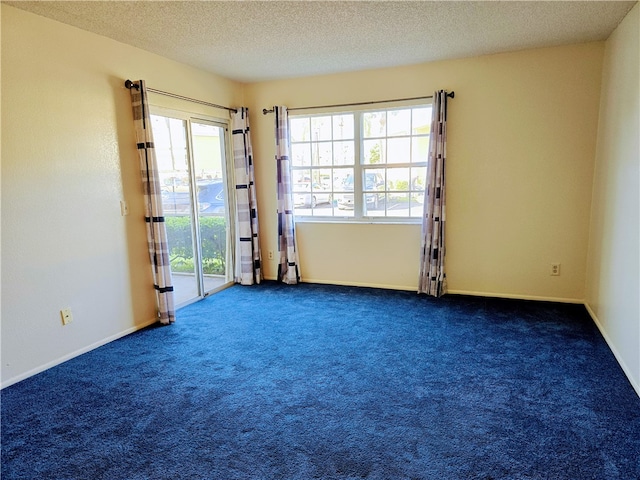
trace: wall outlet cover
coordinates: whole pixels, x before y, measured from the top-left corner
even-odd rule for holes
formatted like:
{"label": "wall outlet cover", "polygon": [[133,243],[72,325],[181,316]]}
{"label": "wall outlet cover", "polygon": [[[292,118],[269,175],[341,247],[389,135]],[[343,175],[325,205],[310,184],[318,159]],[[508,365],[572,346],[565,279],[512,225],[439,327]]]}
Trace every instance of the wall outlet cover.
{"label": "wall outlet cover", "polygon": [[63,325],[67,325],[67,324],[72,322],[73,318],[72,313],[70,308],[65,308],[60,311],[62,322]]}

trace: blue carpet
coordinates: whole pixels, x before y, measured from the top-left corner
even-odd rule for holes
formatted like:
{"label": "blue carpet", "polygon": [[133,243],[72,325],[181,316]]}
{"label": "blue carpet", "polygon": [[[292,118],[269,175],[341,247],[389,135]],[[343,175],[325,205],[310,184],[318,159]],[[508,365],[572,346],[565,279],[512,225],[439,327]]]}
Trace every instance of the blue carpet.
{"label": "blue carpet", "polygon": [[450,296],[438,300],[406,292],[306,284],[290,286],[269,283],[253,287],[234,287],[180,310],[175,326],[147,328],[2,390],[2,479],[368,479],[640,479],[640,401],[583,307],[575,305]]}

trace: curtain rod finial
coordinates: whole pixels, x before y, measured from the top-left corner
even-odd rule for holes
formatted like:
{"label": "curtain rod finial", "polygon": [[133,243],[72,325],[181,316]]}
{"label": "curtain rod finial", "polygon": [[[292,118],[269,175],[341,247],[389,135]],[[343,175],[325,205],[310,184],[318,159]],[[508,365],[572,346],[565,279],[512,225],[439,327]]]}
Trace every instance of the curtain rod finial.
{"label": "curtain rod finial", "polygon": [[455,99],[455,91],[453,91],[449,93],[448,92],[447,96],[453,99],[454,97]]}
{"label": "curtain rod finial", "polygon": [[135,84],[135,83],[128,79],[127,79],[124,84],[127,89],[135,88],[137,90],[139,87],[139,85]]}

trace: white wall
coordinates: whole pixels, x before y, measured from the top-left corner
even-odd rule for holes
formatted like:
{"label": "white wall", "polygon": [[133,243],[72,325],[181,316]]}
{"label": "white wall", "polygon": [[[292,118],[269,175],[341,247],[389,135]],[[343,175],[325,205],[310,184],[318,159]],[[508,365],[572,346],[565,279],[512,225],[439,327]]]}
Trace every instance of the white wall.
{"label": "white wall", "polygon": [[587,279],[586,302],[593,316],[634,386],[640,396],[640,150],[639,146],[640,126],[639,120],[640,104],[640,6],[636,5],[606,42],[604,61],[596,161],[594,177]]}
{"label": "white wall", "polygon": [[[300,106],[335,104],[430,95],[440,87],[457,92],[449,105],[447,183],[447,270],[450,292],[535,298],[581,302],[584,298],[585,270],[603,49],[603,41],[402,67],[250,84],[246,89],[246,99],[251,112],[263,249],[277,251],[275,173],[273,127],[273,115],[262,116],[261,109],[275,105]],[[385,225],[306,223],[297,226],[302,278],[307,281],[362,285],[417,290],[420,237],[420,225]],[[550,277],[550,263],[561,262],[561,277]],[[276,262],[265,261],[265,275],[275,278]]]}
{"label": "white wall", "polygon": [[[230,106],[241,105],[242,85],[93,34],[2,4],[2,276],[1,375],[3,387],[155,320],[155,307],[143,219],[142,190],[133,130],[129,91],[122,86],[125,79],[146,79],[148,86]],[[74,316],[73,324],[62,326],[58,310],[70,306]],[[185,107],[156,94],[150,101],[175,108]],[[128,200],[131,214],[125,217],[120,216],[120,199]],[[198,107],[204,113],[227,116],[226,112]]]}

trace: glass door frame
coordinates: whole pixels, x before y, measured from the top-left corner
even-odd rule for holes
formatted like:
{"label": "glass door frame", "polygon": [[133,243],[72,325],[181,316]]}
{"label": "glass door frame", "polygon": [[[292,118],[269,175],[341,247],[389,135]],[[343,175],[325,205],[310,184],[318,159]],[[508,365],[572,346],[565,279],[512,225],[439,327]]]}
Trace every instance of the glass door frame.
{"label": "glass door frame", "polygon": [[[186,139],[187,161],[189,170],[190,212],[194,260],[195,276],[197,287],[197,296],[176,305],[179,308],[200,300],[210,295],[233,285],[235,272],[235,257],[234,253],[235,239],[235,196],[233,195],[234,175],[232,151],[232,140],[230,132],[230,120],[181,110],[172,109],[155,105],[150,105],[150,114],[184,121]],[[226,206],[225,213],[226,237],[225,273],[224,284],[220,285],[209,290],[205,290],[203,266],[202,261],[202,241],[198,209],[198,188],[196,175],[193,137],[191,123],[197,123],[221,128],[224,133],[223,139],[224,147],[221,151],[224,155],[222,156],[223,170],[223,189]]]}

